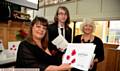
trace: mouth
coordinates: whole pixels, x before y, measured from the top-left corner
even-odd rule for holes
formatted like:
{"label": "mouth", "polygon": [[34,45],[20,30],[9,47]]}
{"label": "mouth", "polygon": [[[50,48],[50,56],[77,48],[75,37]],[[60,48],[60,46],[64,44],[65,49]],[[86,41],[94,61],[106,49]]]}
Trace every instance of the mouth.
{"label": "mouth", "polygon": [[36,32],[37,34],[42,35],[43,35],[43,32]]}

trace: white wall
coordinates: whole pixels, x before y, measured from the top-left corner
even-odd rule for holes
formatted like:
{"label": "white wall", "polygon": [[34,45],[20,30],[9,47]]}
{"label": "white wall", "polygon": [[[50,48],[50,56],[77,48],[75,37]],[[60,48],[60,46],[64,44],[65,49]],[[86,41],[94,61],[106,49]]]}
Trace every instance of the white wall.
{"label": "white wall", "polygon": [[109,17],[114,18],[118,17],[120,20],[120,0],[103,0],[102,11],[102,17]]}
{"label": "white wall", "polygon": [[34,10],[34,18],[35,16],[44,17],[45,11],[44,13],[44,8],[40,8],[39,10]]}
{"label": "white wall", "polygon": [[69,9],[71,20],[77,20],[83,18],[90,18],[88,17],[93,18],[98,18],[107,19],[105,18],[110,19],[115,18],[120,19],[120,0],[78,0],[78,3],[76,0],[75,2],[62,4],[50,6],[44,8],[40,8],[36,13],[38,13],[34,15],[37,15],[46,17],[49,21],[53,21],[54,20],[54,16],[58,6],[61,5],[65,6]]}
{"label": "white wall", "polygon": [[72,20],[76,20],[77,18],[77,11],[76,6],[77,8],[76,4],[77,6],[76,2],[72,2],[74,3],[63,4],[61,5],[67,7],[69,11],[70,15],[70,19]]}
{"label": "white wall", "polygon": [[53,21],[54,19],[55,14],[58,7],[58,5],[53,6],[45,7],[45,16],[49,21]]}
{"label": "white wall", "polygon": [[101,8],[100,10],[101,6],[101,0],[81,0],[79,1],[78,2],[78,14],[80,18],[88,18],[89,17],[96,18],[100,16],[100,12]]}

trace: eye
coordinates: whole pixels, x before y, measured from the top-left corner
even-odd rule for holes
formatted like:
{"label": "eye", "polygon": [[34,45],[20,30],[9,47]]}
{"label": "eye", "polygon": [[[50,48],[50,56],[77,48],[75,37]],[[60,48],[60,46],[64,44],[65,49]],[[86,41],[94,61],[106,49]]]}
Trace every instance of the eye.
{"label": "eye", "polygon": [[42,27],[44,28],[42,29],[47,30],[47,27],[45,26]]}
{"label": "eye", "polygon": [[41,28],[41,25],[36,25],[37,28]]}
{"label": "eye", "polygon": [[58,15],[68,15],[65,13],[59,12]]}

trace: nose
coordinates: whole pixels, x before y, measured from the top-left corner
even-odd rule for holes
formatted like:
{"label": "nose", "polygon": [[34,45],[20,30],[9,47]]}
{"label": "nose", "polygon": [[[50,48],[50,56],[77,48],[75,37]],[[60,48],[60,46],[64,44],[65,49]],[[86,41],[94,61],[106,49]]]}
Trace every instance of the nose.
{"label": "nose", "polygon": [[44,32],[42,31],[44,30],[42,26],[40,29],[41,32]]}

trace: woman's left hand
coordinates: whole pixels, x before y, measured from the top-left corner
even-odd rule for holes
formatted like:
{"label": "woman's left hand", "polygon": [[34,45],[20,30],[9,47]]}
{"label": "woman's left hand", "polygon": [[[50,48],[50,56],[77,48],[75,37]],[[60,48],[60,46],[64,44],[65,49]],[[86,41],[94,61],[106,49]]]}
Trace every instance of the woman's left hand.
{"label": "woman's left hand", "polygon": [[90,70],[93,68],[94,64],[98,62],[98,61],[97,57],[96,59],[94,59],[90,66]]}
{"label": "woman's left hand", "polygon": [[58,48],[61,52],[65,52],[63,51],[67,48]]}
{"label": "woman's left hand", "polygon": [[90,66],[90,71],[92,69],[94,65],[94,61],[93,61]]}

